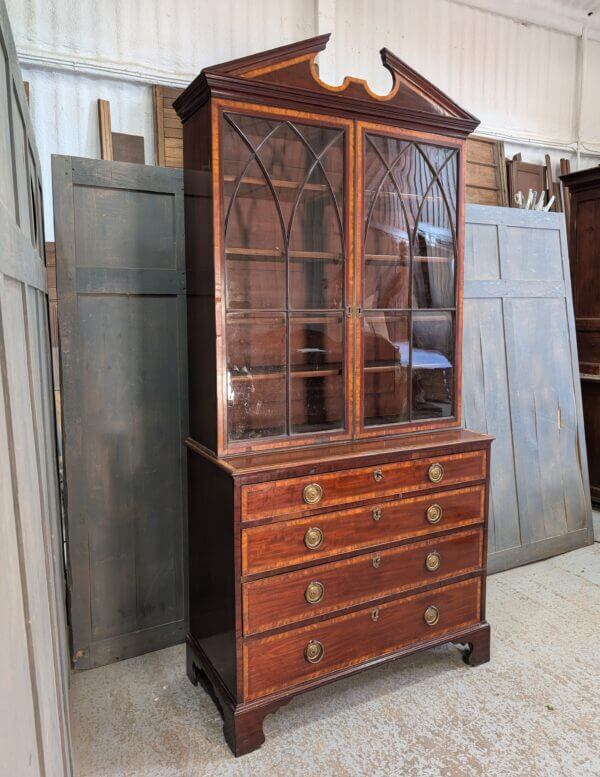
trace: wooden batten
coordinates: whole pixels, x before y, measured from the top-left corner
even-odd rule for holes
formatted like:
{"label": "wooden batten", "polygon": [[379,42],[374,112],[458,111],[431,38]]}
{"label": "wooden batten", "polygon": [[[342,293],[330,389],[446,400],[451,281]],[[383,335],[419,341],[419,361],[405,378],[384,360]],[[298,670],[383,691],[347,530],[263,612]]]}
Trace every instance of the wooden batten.
{"label": "wooden batten", "polygon": [[183,134],[182,123],[173,107],[173,102],[182,94],[183,89],[153,85],[153,93],[155,138],[156,165],[174,168],[183,168]]}
{"label": "wooden batten", "polygon": [[100,158],[103,160],[113,160],[113,150],[111,124],[110,109],[110,104],[108,100],[98,99],[98,112],[100,143]]}

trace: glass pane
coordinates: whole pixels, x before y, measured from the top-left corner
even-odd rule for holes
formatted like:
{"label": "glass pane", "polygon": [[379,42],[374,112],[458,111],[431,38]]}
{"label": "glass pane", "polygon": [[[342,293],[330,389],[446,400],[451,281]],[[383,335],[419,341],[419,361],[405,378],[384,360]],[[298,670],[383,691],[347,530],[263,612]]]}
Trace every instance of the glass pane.
{"label": "glass pane", "polygon": [[[368,133],[365,140],[364,243],[363,331],[364,345],[364,396],[363,419],[365,426],[391,424],[452,416],[454,412],[453,384],[456,235],[457,180],[458,153],[457,149]],[[419,310],[438,311],[426,314]]]}
{"label": "glass pane", "polygon": [[344,346],[344,315],[312,315],[295,315],[290,318],[291,408],[291,433],[301,433],[344,428],[344,372],[343,368]]}
{"label": "glass pane", "polygon": [[365,230],[364,308],[372,309],[408,308],[410,261],[410,237],[408,232],[406,211],[391,171],[393,167],[405,153],[409,144],[397,141],[394,150],[386,147],[390,167],[386,166],[386,158],[376,145],[368,143],[365,154],[365,171],[367,184],[365,194],[366,221]]}
{"label": "glass pane", "polygon": [[421,202],[417,226],[414,233],[413,254],[414,258],[413,271],[413,308],[450,308],[455,306],[455,227],[456,217],[455,208],[456,186],[456,153],[443,149],[422,145],[421,149],[425,158],[432,160],[435,177],[431,182],[427,194]]}
{"label": "glass pane", "polygon": [[409,420],[409,403],[408,390],[410,349],[409,348],[409,313],[371,313],[364,316],[364,421],[366,426],[391,423],[399,423]]}
{"label": "glass pane", "polygon": [[227,317],[227,327],[226,336],[228,353],[227,359],[228,423],[229,439],[236,440],[282,435],[286,433],[286,315],[282,313],[276,314],[247,314],[229,313]]}
{"label": "glass pane", "polygon": [[[229,309],[283,309],[286,303],[285,239],[279,205],[253,152],[243,140],[242,131],[237,124],[223,121],[223,148],[222,159],[224,188],[226,279],[227,305]],[[260,148],[277,128],[277,123],[253,118],[243,125],[244,136]]]}
{"label": "glass pane", "polygon": [[223,122],[222,163],[226,270],[228,414],[229,439],[236,440],[345,428],[344,340],[345,312],[344,182],[344,131],[339,129],[226,113]]}
{"label": "glass pane", "polygon": [[291,215],[289,240],[290,305],[292,309],[334,309],[343,307],[344,278],[343,217],[343,135],[337,130],[325,146],[321,156],[311,156],[308,173],[305,177]]}
{"label": "glass pane", "polygon": [[454,314],[446,312],[414,313],[412,329],[412,419],[434,419],[452,416],[454,412],[454,372],[453,368],[454,352]]}

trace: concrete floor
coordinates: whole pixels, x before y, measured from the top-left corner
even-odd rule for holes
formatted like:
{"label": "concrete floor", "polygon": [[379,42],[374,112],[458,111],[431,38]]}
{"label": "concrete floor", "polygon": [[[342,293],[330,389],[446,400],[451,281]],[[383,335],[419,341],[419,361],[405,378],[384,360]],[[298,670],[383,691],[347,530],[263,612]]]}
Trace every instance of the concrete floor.
{"label": "concrete floor", "polygon": [[302,696],[265,720],[266,743],[261,750],[236,760],[224,743],[219,716],[205,692],[190,685],[185,675],[183,647],[176,647],[73,676],[71,714],[78,777],[153,777],[227,775],[269,776],[320,775],[447,777],[476,775],[544,777],[600,775],[600,544],[596,544],[547,561],[495,575],[488,581],[488,619],[492,625],[492,661],[476,669],[464,666],[457,648],[445,647],[399,661]]}

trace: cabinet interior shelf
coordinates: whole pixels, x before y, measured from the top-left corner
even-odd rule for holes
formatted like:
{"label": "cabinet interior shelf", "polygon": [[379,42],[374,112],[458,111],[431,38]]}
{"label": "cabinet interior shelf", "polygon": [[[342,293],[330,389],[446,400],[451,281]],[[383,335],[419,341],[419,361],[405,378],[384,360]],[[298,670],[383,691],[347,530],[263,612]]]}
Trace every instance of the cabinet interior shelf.
{"label": "cabinet interior shelf", "polygon": [[[302,181],[275,179],[270,179],[274,188],[289,189],[296,189],[302,186]],[[253,186],[268,186],[265,178],[246,176],[241,179],[241,184]],[[329,190],[326,184],[307,183],[303,185],[303,190],[325,192]],[[236,181],[238,177],[231,175],[225,175],[224,179],[226,183],[230,183]]]}
{"label": "cabinet interior shelf", "polygon": [[[368,262],[376,262],[409,265],[409,257],[399,257],[398,255],[382,254],[366,254],[364,259]],[[423,263],[440,264],[449,263],[454,261],[454,257],[438,256],[429,256],[415,255],[412,260],[416,263]]]}
{"label": "cabinet interior shelf", "polygon": [[[309,378],[333,376],[338,376],[342,374],[342,367],[332,367],[334,368],[308,370],[300,369],[291,371],[289,375],[293,378]],[[271,380],[286,377],[286,372],[282,370],[277,371],[265,372],[255,372],[248,374],[230,375],[231,380],[237,381]]]}
{"label": "cabinet interior shelf", "polygon": [[[443,199],[440,195],[435,195],[429,194],[425,196],[417,193],[401,192],[401,198],[420,200],[439,201]],[[366,187],[365,192],[366,194],[389,197],[397,199],[399,196],[397,191],[381,190],[377,190]]]}
{"label": "cabinet interior shelf", "polygon": [[[225,252],[227,257],[245,260],[249,260],[260,261],[266,259],[284,259],[284,252],[276,249],[247,248],[235,247],[233,248],[227,248]],[[291,260],[313,260],[322,261],[341,262],[343,258],[339,253],[329,252],[307,251],[289,251],[288,255]]]}
{"label": "cabinet interior shelf", "polygon": [[391,372],[395,371],[399,369],[408,369],[408,364],[402,364],[398,362],[393,362],[395,363],[390,363],[374,365],[365,366],[364,369],[365,372]]}

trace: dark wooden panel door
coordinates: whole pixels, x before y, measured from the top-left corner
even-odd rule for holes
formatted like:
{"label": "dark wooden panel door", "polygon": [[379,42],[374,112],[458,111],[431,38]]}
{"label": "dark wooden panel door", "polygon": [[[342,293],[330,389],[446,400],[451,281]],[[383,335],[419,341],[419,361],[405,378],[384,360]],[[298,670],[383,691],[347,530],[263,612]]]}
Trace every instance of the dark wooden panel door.
{"label": "dark wooden panel door", "polygon": [[61,359],[66,500],[74,664],[78,668],[93,667],[179,642],[184,630],[184,527],[185,503],[183,442],[187,425],[185,290],[183,243],[183,184],[181,171],[96,160],[53,157],[53,172]]}

